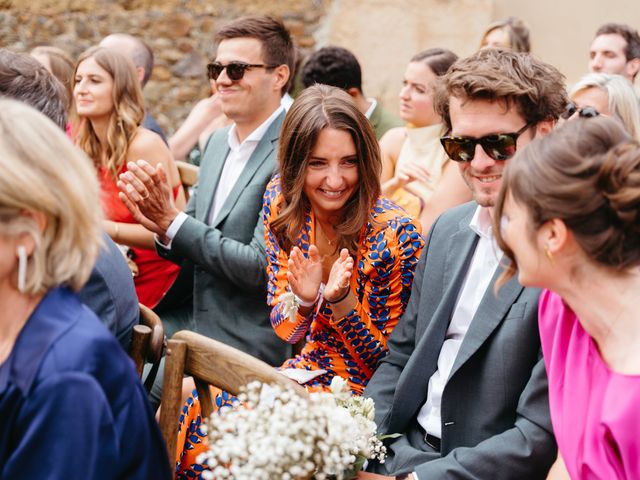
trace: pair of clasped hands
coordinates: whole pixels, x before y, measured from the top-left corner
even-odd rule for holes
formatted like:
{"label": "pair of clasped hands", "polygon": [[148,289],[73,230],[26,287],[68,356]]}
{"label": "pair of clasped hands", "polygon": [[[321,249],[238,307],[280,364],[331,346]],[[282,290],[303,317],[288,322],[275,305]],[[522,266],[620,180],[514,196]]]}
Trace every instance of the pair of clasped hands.
{"label": "pair of clasped hands", "polygon": [[[145,159],[127,163],[127,172],[120,174],[117,184],[120,191],[119,198],[131,212],[135,220],[149,230],[157,235],[162,243],[167,243],[166,232],[172,222],[180,212],[175,206],[167,175],[160,163],[154,168]],[[289,257],[287,274],[291,291],[305,303],[315,302],[319,297],[319,291],[323,273],[322,257],[316,245],[310,245],[307,259],[298,247],[294,247]],[[354,261],[347,249],[342,249],[338,257],[332,266],[323,294],[325,301],[332,303],[349,297],[349,284],[353,271]]]}
{"label": "pair of clasped hands", "polygon": [[167,174],[161,164],[154,167],[144,160],[139,160],[135,162],[127,162],[127,172],[120,174],[117,183],[120,199],[133,215],[134,219],[144,227],[157,235],[162,243],[167,243],[166,232],[172,222],[180,212],[175,205]]}
{"label": "pair of clasped hands", "polygon": [[[287,277],[291,291],[305,304],[316,303],[319,298],[319,291],[322,280],[323,272],[322,258],[317,247],[313,244],[309,246],[308,256],[307,258],[297,246],[293,248],[289,256]],[[350,297],[350,280],[353,273],[354,261],[347,249],[343,248],[332,266],[322,295],[325,301],[334,305],[335,312],[337,304],[341,304]]]}

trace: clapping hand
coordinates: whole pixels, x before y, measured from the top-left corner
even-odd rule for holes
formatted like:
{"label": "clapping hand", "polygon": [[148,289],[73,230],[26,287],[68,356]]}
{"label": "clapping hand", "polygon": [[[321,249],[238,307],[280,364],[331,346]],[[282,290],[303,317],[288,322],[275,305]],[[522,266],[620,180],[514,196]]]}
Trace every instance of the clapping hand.
{"label": "clapping hand", "polygon": [[120,190],[119,197],[132,214],[136,221],[146,228],[162,237],[179,212],[174,203],[171,189],[164,169],[160,163],[156,169],[142,159],[135,162],[128,162],[127,167],[128,171],[120,175],[117,185]]}
{"label": "clapping hand", "polygon": [[310,245],[307,259],[297,246],[293,248],[289,256],[287,278],[292,292],[301,300],[306,303],[312,302],[316,299],[322,279],[322,265],[318,248],[314,245]]}
{"label": "clapping hand", "polygon": [[350,287],[350,280],[353,272],[354,262],[353,258],[349,255],[349,251],[344,247],[340,252],[338,259],[334,263],[331,269],[324,292],[325,299],[330,303],[338,299],[344,298],[347,294]]}

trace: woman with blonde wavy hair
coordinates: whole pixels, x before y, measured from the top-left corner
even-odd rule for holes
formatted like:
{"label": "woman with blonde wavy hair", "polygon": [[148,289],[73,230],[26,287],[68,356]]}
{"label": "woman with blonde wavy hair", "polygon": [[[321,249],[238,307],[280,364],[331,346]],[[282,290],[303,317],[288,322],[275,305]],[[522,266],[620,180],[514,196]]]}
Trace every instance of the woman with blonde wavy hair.
{"label": "woman with blonde wavy hair", "polygon": [[72,113],[76,143],[94,162],[102,187],[102,205],[106,215],[105,229],[115,242],[129,247],[129,254],[136,266],[135,286],[140,302],[150,307],[156,306],[176,278],[179,267],[172,263],[159,257],[155,252],[153,234],[135,221],[132,215],[119,198],[116,183],[120,174],[127,173],[127,164],[142,158],[162,164],[169,177],[177,207],[182,208],[185,202],[177,168],[169,150],[159,136],[140,126],[144,116],[143,97],[133,64],[123,54],[111,49],[93,47],[80,56],[75,70],[73,91],[74,99]]}
{"label": "woman with blonde wavy hair", "polygon": [[562,117],[566,119],[574,119],[582,117],[591,117],[601,115],[612,117],[620,121],[626,130],[636,141],[640,141],[640,108],[633,88],[627,79],[620,75],[601,73],[590,73],[580,78],[570,89],[569,94],[570,101]]}
{"label": "woman with blonde wavy hair", "polygon": [[170,470],[162,438],[132,363],[115,338],[90,309],[83,305],[76,293],[88,279],[101,246],[101,213],[91,206],[99,201],[99,186],[88,160],[52,121],[25,104],[9,100],[0,100],[0,269],[0,478],[34,478],[169,479]]}

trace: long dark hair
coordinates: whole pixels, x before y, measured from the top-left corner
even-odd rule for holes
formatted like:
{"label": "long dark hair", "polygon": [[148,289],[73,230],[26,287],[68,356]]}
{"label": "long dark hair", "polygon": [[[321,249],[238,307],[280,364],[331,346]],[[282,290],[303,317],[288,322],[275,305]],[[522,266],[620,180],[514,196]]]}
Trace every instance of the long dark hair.
{"label": "long dark hair", "polygon": [[372,206],[381,193],[380,181],[381,161],[379,146],[372,128],[366,117],[357,109],[350,96],[340,89],[323,85],[315,85],[304,90],[293,104],[284,121],[280,138],[278,158],[281,185],[284,202],[279,215],[271,224],[280,245],[285,251],[289,251],[304,226],[306,212],[310,207],[310,203],[303,191],[308,160],[321,130],[328,128],[346,131],[350,134],[355,144],[358,166],[358,187],[343,209],[343,217],[335,227],[340,239],[338,248],[346,248],[353,254],[357,253],[362,228],[370,218]]}

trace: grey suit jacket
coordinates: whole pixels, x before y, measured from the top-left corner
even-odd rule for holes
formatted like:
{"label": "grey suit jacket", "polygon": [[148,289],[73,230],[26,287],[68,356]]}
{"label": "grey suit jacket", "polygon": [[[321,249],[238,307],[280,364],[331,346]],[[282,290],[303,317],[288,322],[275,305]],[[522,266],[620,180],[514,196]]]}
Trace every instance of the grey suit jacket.
{"label": "grey suit jacket", "polygon": [[424,433],[417,422],[417,415],[426,400],[429,379],[436,370],[438,357],[467,271],[479,238],[468,226],[478,204],[472,202],[446,212],[434,224],[416,270],[411,298],[405,313],[388,341],[389,354],[380,364],[364,393],[375,400],[376,423],[381,433],[403,433],[389,445],[389,457],[384,464],[372,463],[369,469],[380,473],[395,474],[415,471],[421,480],[435,478],[482,479],[519,479],[544,478],[557,453],[549,413],[546,375],[541,355],[537,318],[538,289],[524,289],[514,277],[495,294],[494,285],[502,270],[499,266],[477,310],[461,346],[442,396],[442,425],[441,452],[434,452],[424,441]]}
{"label": "grey suit jacket", "polygon": [[221,129],[212,136],[204,151],[198,184],[192,193],[185,211],[189,217],[180,228],[172,242],[171,251],[158,246],[158,254],[173,261],[183,258],[193,263],[194,272],[193,299],[193,317],[184,325],[169,325],[168,331],[186,328],[216,339],[253,355],[273,365],[278,365],[291,356],[291,346],[277,337],[270,323],[266,294],[266,259],[263,224],[261,214],[265,188],[275,171],[277,143],[284,112],[270,126],[250,158],[212,225],[207,223],[214,196],[229,149],[227,140],[228,128]]}

